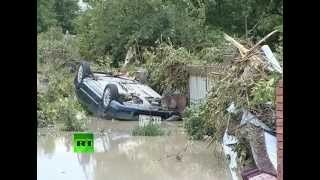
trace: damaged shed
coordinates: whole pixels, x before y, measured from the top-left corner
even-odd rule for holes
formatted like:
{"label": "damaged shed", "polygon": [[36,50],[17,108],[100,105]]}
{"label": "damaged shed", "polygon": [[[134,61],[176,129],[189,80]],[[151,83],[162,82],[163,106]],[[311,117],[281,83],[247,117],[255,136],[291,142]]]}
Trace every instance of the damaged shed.
{"label": "damaged shed", "polygon": [[187,66],[187,70],[189,74],[188,87],[188,94],[189,104],[191,105],[198,104],[204,100],[207,96],[208,93],[214,85],[214,80],[210,77],[213,77],[209,75],[212,73],[219,73],[225,71],[226,67],[226,63],[214,63],[216,64],[204,65],[189,65]]}

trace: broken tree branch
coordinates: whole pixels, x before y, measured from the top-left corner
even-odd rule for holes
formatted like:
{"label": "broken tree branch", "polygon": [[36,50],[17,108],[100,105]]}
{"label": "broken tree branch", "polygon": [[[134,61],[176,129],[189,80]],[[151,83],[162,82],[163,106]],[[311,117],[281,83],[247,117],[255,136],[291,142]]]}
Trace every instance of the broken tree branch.
{"label": "broken tree branch", "polygon": [[263,38],[250,49],[248,53],[253,52],[260,44],[271,36],[279,30],[275,30],[273,31],[267,35]]}
{"label": "broken tree branch", "polygon": [[224,34],[224,38],[231,43],[236,47],[238,48],[242,57],[244,57],[249,50],[246,48],[241,44],[231,37],[225,33]]}

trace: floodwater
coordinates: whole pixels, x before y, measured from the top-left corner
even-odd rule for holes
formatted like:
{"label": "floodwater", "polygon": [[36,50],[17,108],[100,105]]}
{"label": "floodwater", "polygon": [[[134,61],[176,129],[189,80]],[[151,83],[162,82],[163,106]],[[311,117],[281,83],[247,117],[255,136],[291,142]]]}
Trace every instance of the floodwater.
{"label": "floodwater", "polygon": [[95,119],[90,123],[89,132],[94,132],[94,146],[95,152],[91,154],[79,154],[73,152],[72,141],[72,133],[46,129],[38,129],[37,148],[37,180],[105,180],[109,179],[114,180],[205,180],[226,180],[231,179],[221,148],[208,148],[207,143],[199,141],[189,141],[180,126],[182,122],[163,122],[162,125],[171,132],[169,135],[156,137],[146,137],[130,136],[131,129],[139,124],[137,121],[133,122],[127,121],[116,121]]}

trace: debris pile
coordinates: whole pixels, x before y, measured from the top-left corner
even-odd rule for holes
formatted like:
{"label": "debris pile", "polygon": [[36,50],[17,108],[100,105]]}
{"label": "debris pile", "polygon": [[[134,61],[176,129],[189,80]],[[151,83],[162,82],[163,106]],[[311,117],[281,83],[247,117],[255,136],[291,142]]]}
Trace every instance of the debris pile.
{"label": "debris pile", "polygon": [[[268,93],[272,95],[271,97],[275,97],[274,92],[276,83],[281,76],[282,70],[278,68],[276,63],[270,63],[270,61],[262,50],[260,50],[260,44],[277,31],[273,31],[251,48],[246,48],[234,39],[226,34],[225,35],[225,39],[239,49],[239,56],[232,61],[228,66],[228,71],[221,73],[211,72],[210,75],[215,84],[208,95],[207,106],[208,106],[206,115],[208,120],[208,125],[214,128],[216,131],[214,139],[218,140],[222,139],[225,130],[227,125],[227,121],[231,119],[229,128],[235,128],[239,123],[236,122],[241,116],[242,111],[238,111],[235,115],[230,115],[226,110],[230,105],[233,102],[236,108],[248,110],[251,113],[259,118],[263,123],[268,124],[271,129],[273,129],[275,120],[274,105],[274,99],[266,98],[263,93]],[[269,92],[258,93],[260,92],[256,87],[260,81],[268,82],[272,78],[271,91]],[[253,101],[255,99],[261,100],[257,102]],[[262,85],[261,90],[265,89]],[[263,102],[266,100],[270,100],[271,101]],[[258,98],[254,96],[262,96]]]}
{"label": "debris pile", "polygon": [[[220,72],[210,72],[211,79],[214,81],[214,86],[209,93],[206,105],[206,109],[204,115],[207,120],[207,125],[211,127],[215,130],[212,140],[220,141],[223,140],[223,145],[226,154],[232,157],[231,169],[235,166],[235,157],[234,152],[237,151],[237,160],[240,164],[239,168],[242,169],[247,158],[241,158],[245,153],[245,157],[250,156],[254,159],[256,165],[261,160],[257,158],[263,155],[256,155],[255,152],[266,152],[263,142],[257,142],[263,146],[258,145],[252,141],[254,134],[259,130],[273,134],[275,129],[275,92],[276,84],[282,75],[282,69],[280,65],[273,55],[268,45],[260,45],[277,31],[273,31],[266,36],[257,43],[251,47],[246,47],[228,35],[224,34],[225,39],[237,48],[239,53],[237,57],[227,65],[228,71]],[[241,147],[240,143],[246,141],[246,146],[252,147],[240,148],[234,148],[230,149],[230,143],[237,147]],[[238,139],[231,142],[227,141],[229,139]],[[249,149],[251,149],[251,152],[243,152]],[[257,146],[258,151],[254,150]],[[233,169],[231,172],[236,173]]]}

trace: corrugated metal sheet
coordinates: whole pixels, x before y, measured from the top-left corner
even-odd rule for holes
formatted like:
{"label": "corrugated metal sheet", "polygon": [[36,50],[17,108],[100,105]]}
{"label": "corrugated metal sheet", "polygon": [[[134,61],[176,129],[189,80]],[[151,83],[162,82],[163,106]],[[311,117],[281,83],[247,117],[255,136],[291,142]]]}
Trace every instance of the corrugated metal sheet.
{"label": "corrugated metal sheet", "polygon": [[190,104],[197,104],[206,97],[207,93],[212,89],[210,88],[214,88],[214,82],[212,77],[213,76],[209,74],[213,72],[218,73],[226,71],[228,67],[228,65],[221,63],[216,63],[209,66],[195,65],[191,65],[187,66],[187,69],[189,73],[189,92]]}
{"label": "corrugated metal sheet", "polygon": [[196,76],[190,76],[189,80],[189,84],[190,102],[192,104],[197,104],[206,97],[207,91],[207,82],[206,77]]}

